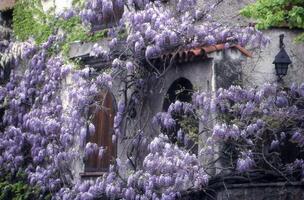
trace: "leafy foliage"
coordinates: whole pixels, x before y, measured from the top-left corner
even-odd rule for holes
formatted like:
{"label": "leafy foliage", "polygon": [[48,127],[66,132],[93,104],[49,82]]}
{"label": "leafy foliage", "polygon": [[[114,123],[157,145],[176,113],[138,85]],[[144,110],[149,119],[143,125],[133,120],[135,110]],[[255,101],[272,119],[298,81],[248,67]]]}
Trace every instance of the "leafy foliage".
{"label": "leafy foliage", "polygon": [[1,176],[0,181],[0,200],[9,200],[7,199],[16,200],[30,200],[34,199],[41,200],[50,200],[52,195],[48,194],[43,194],[43,192],[37,187],[30,186],[27,182],[27,179],[25,174],[20,172],[13,176],[12,174],[8,174],[5,176]]}
{"label": "leafy foliage", "polygon": [[[302,0],[258,0],[258,1],[245,7],[241,12],[242,15],[253,18],[257,20],[257,27],[261,29],[266,29],[270,27],[282,27],[297,28],[304,29],[304,4]],[[304,41],[304,34],[300,34],[297,39],[299,41]]]}
{"label": "leafy foliage", "polygon": [[39,0],[28,1],[24,0],[18,0],[14,8],[13,19],[13,25],[14,33],[19,40],[24,41],[33,36],[37,43],[39,44],[47,40],[49,36],[53,33],[53,25],[50,21],[50,17],[42,10],[42,6]]}
{"label": "leafy foliage", "polygon": [[70,16],[56,16],[53,12],[54,8],[50,8],[47,12],[43,11],[43,8],[40,0],[27,1],[25,0],[19,0],[16,4],[14,8],[13,27],[14,33],[17,39],[21,41],[24,41],[30,38],[33,38],[37,44],[40,44],[47,41],[50,36],[60,30],[64,31],[65,35],[65,40],[58,44],[60,48],[66,56],[70,48],[70,43],[75,42],[95,42],[107,36],[107,30],[105,29],[94,33],[90,33],[88,27],[84,26],[79,16],[73,16],[72,12]]}

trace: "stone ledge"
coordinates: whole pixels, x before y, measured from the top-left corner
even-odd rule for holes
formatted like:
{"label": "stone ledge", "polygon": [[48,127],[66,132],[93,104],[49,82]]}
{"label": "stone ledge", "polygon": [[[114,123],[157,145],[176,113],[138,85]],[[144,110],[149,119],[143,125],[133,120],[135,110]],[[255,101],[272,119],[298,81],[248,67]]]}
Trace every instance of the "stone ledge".
{"label": "stone ledge", "polygon": [[243,188],[260,187],[274,187],[291,186],[303,186],[304,188],[304,182],[271,182],[269,183],[252,183],[236,184],[231,184],[226,187],[229,188]]}
{"label": "stone ledge", "polygon": [[228,185],[223,184],[222,187],[212,188],[208,188],[200,190],[192,191],[187,191],[181,195],[180,199],[187,200],[248,200],[304,200],[304,182],[270,182],[268,183],[254,183],[232,184],[226,184]]}

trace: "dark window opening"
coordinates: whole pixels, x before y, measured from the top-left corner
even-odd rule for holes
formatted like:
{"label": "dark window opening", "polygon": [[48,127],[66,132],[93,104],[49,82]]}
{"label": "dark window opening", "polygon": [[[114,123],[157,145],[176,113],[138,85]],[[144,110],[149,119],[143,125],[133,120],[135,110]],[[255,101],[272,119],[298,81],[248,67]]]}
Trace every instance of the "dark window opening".
{"label": "dark window opening", "polygon": [[10,10],[1,11],[0,14],[1,14],[0,17],[0,24],[6,27],[12,28],[10,27],[12,27],[13,13],[13,9],[8,9]]}
{"label": "dark window opening", "polygon": [[[179,146],[184,147],[193,153],[197,154],[198,150],[197,140],[199,123],[197,119],[193,115],[189,116],[180,114],[172,116],[177,123],[175,130],[162,130],[167,134],[169,138],[173,143],[177,143]],[[174,81],[168,90],[167,94],[164,101],[163,107],[163,111],[167,111],[170,105],[176,101],[191,103],[192,99],[193,89],[193,85],[188,79],[184,78],[180,78]],[[178,136],[178,132],[181,128],[185,133],[182,138],[182,142],[180,136]]]}
{"label": "dark window opening", "polygon": [[115,113],[115,103],[113,95],[109,91],[105,91],[101,96],[102,102],[100,107],[96,108],[95,114],[93,120],[95,127],[95,134],[89,137],[87,141],[98,144],[99,148],[101,146],[105,148],[106,150],[102,158],[100,159],[97,152],[89,156],[85,161],[85,172],[103,172],[108,171],[109,166],[111,165],[116,158],[116,154],[117,150],[116,144],[112,144],[112,138],[114,121]]}
{"label": "dark window opening", "polygon": [[175,81],[172,84],[168,90],[166,97],[164,101],[163,110],[166,111],[168,110],[169,106],[177,100],[181,101],[182,102],[188,102],[190,103],[192,99],[193,90],[193,86],[191,82],[188,79],[184,78],[180,78]]}

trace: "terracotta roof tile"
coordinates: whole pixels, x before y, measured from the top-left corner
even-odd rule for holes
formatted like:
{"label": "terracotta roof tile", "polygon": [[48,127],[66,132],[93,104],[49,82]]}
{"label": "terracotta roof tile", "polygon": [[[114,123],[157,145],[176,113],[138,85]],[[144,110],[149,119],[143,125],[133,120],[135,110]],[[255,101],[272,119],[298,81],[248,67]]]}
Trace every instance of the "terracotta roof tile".
{"label": "terracotta roof tile", "polygon": [[[194,57],[202,56],[206,56],[211,53],[224,50],[225,49],[225,45],[223,44],[215,44],[217,45],[199,47],[191,49],[179,51],[180,52],[175,53],[169,52],[171,53],[166,53],[161,56],[161,59],[165,59],[169,57],[171,58],[174,55],[172,54],[176,54],[176,59],[181,62],[185,62],[190,61],[194,59]],[[252,57],[252,53],[247,50],[239,45],[232,45],[228,48],[234,48],[238,49],[241,53],[247,57]]]}
{"label": "terracotta roof tile", "polygon": [[[210,53],[223,50],[225,49],[225,45],[223,44],[219,44],[210,46],[200,48],[203,49],[207,54]],[[232,45],[228,48],[236,48],[242,53],[246,56],[248,57],[252,57],[252,53],[247,50],[239,45]]]}

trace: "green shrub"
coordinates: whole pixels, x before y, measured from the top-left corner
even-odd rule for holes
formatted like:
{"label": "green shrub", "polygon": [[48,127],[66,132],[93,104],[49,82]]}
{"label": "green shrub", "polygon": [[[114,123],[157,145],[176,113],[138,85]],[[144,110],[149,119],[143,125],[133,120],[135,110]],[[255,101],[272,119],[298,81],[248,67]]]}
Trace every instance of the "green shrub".
{"label": "green shrub", "polygon": [[37,187],[30,186],[27,182],[27,179],[25,174],[21,172],[20,172],[15,175],[9,174],[8,174],[4,176],[0,176],[0,200],[47,200],[51,199],[51,195],[50,194],[44,193]]}

